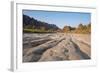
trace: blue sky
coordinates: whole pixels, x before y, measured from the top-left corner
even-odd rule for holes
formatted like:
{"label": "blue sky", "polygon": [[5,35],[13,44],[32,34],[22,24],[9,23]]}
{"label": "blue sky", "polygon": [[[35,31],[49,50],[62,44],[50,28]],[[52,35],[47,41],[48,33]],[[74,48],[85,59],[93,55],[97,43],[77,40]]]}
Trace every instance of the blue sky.
{"label": "blue sky", "polygon": [[86,25],[91,22],[91,14],[90,13],[86,13],[72,12],[60,12],[46,11],[42,11],[28,10],[23,10],[23,14],[27,15],[41,21],[47,22],[48,23],[57,25],[59,28],[63,28],[66,24],[67,25],[74,27],[75,27],[79,26],[77,25],[81,23],[85,25]]}

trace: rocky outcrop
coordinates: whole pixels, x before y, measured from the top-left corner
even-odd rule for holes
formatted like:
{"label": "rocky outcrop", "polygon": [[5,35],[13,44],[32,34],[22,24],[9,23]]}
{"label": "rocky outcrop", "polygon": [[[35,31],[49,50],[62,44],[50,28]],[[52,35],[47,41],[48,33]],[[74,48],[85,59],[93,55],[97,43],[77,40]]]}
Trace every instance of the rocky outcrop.
{"label": "rocky outcrop", "polygon": [[[37,46],[31,48],[23,49],[26,50],[23,55],[23,62],[37,62],[52,61],[61,61],[68,60],[66,61],[73,60],[79,60],[90,59],[91,57],[91,49],[90,45],[91,46],[88,41],[86,39],[86,42],[81,40],[87,37],[82,37],[82,35],[80,34],[75,35],[77,34],[72,34],[74,35],[70,34],[56,33],[54,34],[49,34],[49,36],[48,36],[50,40],[44,43],[40,44]],[[88,44],[86,43],[87,42],[88,42]],[[88,37],[90,37],[89,35]],[[46,39],[45,37],[44,39]],[[78,39],[77,37],[78,36]]]}

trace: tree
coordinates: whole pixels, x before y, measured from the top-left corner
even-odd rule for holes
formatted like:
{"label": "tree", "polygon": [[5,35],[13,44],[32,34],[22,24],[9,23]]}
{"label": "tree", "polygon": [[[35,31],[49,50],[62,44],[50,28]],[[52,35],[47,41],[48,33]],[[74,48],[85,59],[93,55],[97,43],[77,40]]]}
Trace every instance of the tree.
{"label": "tree", "polygon": [[64,26],[63,31],[64,32],[69,32],[71,29],[71,27],[69,26]]}
{"label": "tree", "polygon": [[87,26],[87,30],[90,34],[91,32],[91,24],[90,22]]}
{"label": "tree", "polygon": [[80,23],[78,26],[78,29],[83,29],[84,28],[83,24]]}
{"label": "tree", "polygon": [[91,28],[91,24],[90,22],[87,26],[87,28]]}

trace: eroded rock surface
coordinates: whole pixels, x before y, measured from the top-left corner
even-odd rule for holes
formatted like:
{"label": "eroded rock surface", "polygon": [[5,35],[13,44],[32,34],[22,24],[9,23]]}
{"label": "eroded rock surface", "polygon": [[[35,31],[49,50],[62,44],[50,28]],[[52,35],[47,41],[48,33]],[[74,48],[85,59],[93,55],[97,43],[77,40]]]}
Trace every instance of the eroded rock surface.
{"label": "eroded rock surface", "polygon": [[[58,33],[55,33],[51,34],[39,34],[41,35],[33,34],[34,35],[36,35],[32,37],[32,34],[30,36],[29,34],[25,36],[27,37],[24,36],[24,45],[23,45],[24,47],[28,45],[30,47],[26,48],[23,48],[23,62],[36,62],[40,61],[38,62],[45,61],[56,61],[71,60],[77,60],[90,59],[91,57],[91,44],[89,43],[91,43],[90,39],[91,41],[90,35],[76,34],[70,34]],[[33,40],[28,40],[27,38],[31,38]]]}

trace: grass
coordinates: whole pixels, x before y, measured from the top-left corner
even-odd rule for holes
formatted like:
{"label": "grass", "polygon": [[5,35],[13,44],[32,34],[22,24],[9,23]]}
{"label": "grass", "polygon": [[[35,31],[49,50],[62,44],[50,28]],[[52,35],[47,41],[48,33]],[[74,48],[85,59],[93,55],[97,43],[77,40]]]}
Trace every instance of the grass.
{"label": "grass", "polygon": [[23,29],[23,32],[30,33],[52,33],[52,31],[48,30],[35,29]]}

